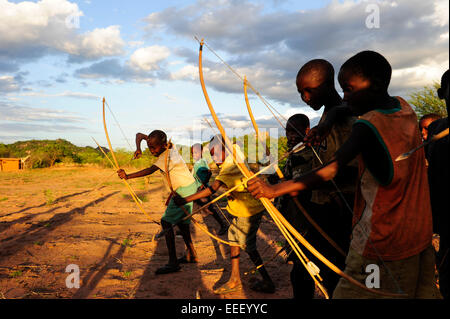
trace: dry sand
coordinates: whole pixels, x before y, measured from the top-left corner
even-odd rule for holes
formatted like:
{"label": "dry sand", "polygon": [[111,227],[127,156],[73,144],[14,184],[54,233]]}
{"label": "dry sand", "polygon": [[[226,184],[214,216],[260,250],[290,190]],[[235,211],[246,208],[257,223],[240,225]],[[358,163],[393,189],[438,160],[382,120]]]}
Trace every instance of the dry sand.
{"label": "dry sand", "polygon": [[[241,292],[220,296],[213,294],[212,290],[226,282],[230,274],[229,247],[219,243],[192,225],[193,238],[199,259],[199,264],[182,265],[182,270],[176,273],[156,276],[153,271],[167,263],[168,257],[164,239],[151,240],[161,228],[139,211],[122,183],[111,170],[93,167],[62,167],[49,169],[40,169],[0,173],[0,298],[195,298],[199,296],[203,298],[292,298],[289,276],[291,265],[286,264],[282,257],[278,257],[266,266],[278,288],[275,294],[257,293],[249,289],[249,283],[260,275],[244,276],[244,272],[252,268],[252,264],[245,252],[241,256],[241,271],[244,287]],[[164,204],[168,195],[159,176],[151,176],[147,181],[143,178],[129,181],[132,186],[143,200],[145,209],[154,220],[159,220],[165,208]],[[270,217],[264,219],[258,234],[258,248],[264,260],[268,260],[280,249],[279,244],[283,239]],[[80,289],[66,287],[66,267],[71,263],[80,266]],[[203,222],[213,234],[219,228],[213,217],[198,215],[197,220]],[[177,254],[181,257],[184,253],[184,242],[177,236]],[[98,190],[92,189],[100,185]]]}

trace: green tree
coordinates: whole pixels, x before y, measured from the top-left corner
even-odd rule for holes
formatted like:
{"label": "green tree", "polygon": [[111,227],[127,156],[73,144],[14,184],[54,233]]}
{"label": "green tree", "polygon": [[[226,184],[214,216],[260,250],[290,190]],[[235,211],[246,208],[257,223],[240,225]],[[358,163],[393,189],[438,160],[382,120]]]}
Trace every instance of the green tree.
{"label": "green tree", "polygon": [[440,85],[438,82],[434,82],[431,86],[425,86],[425,87],[417,91],[410,94],[409,104],[412,105],[419,118],[426,114],[435,113],[440,115],[443,117],[447,116],[446,106],[444,100],[439,99],[436,92]]}

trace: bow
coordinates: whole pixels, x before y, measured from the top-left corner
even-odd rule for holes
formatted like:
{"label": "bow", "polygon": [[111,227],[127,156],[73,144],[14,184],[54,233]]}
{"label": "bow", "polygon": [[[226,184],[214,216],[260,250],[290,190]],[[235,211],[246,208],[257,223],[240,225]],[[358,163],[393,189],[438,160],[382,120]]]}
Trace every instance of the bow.
{"label": "bow", "polygon": [[[111,142],[109,136],[106,123],[105,106],[105,98],[103,98],[103,121],[104,129],[110,152],[114,161],[115,162],[112,162],[97,142],[96,142],[100,149],[108,159],[113,167],[117,170],[121,169],[120,168],[119,164],[113,150]],[[155,223],[159,225],[161,224],[157,221],[153,220],[150,216],[145,210],[141,204],[142,202],[138,197],[127,181],[123,178],[122,180],[126,186],[131,196],[141,211],[142,212],[150,218],[151,222]]]}
{"label": "bow", "polygon": [[[350,276],[346,274],[332,263],[319,252],[291,225],[289,223],[275,207],[269,199],[265,198],[260,198],[260,200],[268,212],[271,217],[277,225],[292,247],[302,263],[308,271],[315,282],[321,288],[320,284],[315,277],[312,265],[306,263],[306,257],[302,252],[297,243],[292,237],[293,236],[307,249],[317,258],[333,271],[355,285],[366,291],[376,294],[394,297],[404,297],[404,294],[392,293],[374,290],[365,286]],[[224,129],[219,120],[208,95],[204,81],[202,65],[203,39],[200,41],[199,54],[199,77],[203,93],[208,107],[216,125],[224,139],[227,148],[232,155],[233,161],[241,171],[245,178],[249,178],[252,174],[244,163],[243,153],[238,152],[234,152],[231,142],[226,135]],[[327,297],[326,291],[322,291],[324,292]]]}
{"label": "bow", "polygon": [[[293,196],[292,199],[297,207],[302,213],[312,226],[333,246],[339,253],[345,257],[346,255],[345,253],[334,240],[330,238],[326,232],[321,228],[307,212],[303,206],[299,201],[297,197]],[[256,136],[259,140],[262,145],[265,146],[266,151],[266,155],[269,155],[270,153],[269,149],[264,139],[260,133],[249,102],[247,91],[248,82],[246,77],[244,77],[243,85],[244,87],[244,95],[247,108],[251,121],[255,131]],[[276,163],[274,167],[279,178],[282,180],[284,179],[284,176],[277,164]]]}

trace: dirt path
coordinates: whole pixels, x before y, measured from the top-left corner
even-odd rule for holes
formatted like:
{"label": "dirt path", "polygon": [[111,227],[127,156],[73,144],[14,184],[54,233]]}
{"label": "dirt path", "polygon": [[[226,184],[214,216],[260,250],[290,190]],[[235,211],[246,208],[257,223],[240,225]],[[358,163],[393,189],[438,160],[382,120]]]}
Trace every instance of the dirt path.
{"label": "dirt path", "polygon": [[[155,276],[154,271],[166,263],[168,258],[164,239],[152,241],[153,236],[161,229],[139,211],[121,182],[110,170],[88,167],[62,168],[30,170],[16,173],[0,173],[0,297],[11,298],[194,298],[199,295],[203,298],[292,298],[289,280],[290,266],[279,256],[266,267],[277,285],[277,292],[271,295],[256,293],[248,288],[249,282],[258,276],[243,276],[244,272],[253,266],[246,254],[242,254],[241,267],[244,288],[242,292],[221,296],[214,295],[211,291],[228,279],[230,272],[228,247],[213,240],[199,229],[193,229],[193,238],[199,257],[199,264],[183,265],[182,270],[174,274]],[[144,202],[144,206],[154,220],[159,220],[163,212],[167,193],[159,176],[152,176],[146,184],[144,179],[130,181],[132,186]],[[258,234],[258,248],[264,260],[270,259],[279,248],[278,241],[282,240],[277,229],[268,219],[264,219]],[[73,263],[79,266],[81,280],[79,289],[66,287],[66,266]],[[203,217],[199,215],[198,220],[203,221],[212,233],[219,228],[212,216]],[[180,257],[185,252],[182,238],[177,238],[177,252]],[[100,190],[92,191],[95,186],[100,186]]]}

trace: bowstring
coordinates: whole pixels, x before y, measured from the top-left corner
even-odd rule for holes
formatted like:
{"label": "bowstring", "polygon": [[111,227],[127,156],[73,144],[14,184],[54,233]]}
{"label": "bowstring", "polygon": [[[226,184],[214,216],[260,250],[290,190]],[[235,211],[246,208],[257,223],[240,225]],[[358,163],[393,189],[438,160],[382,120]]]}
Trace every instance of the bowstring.
{"label": "bowstring", "polygon": [[[286,128],[274,113],[274,111],[282,118],[287,122],[286,118],[269,103],[251,84],[247,79],[245,79],[232,67],[221,57],[217,54],[215,50],[210,47],[206,42],[203,42],[204,46],[205,46],[234,74],[242,81],[246,82],[248,87],[250,87],[272,114],[283,129],[287,129]],[[403,293],[403,291],[400,287],[397,281],[393,275],[390,269],[385,263],[369,236],[365,228],[360,227],[369,243],[383,266],[387,271],[389,275],[394,282],[397,288],[398,292]],[[354,213],[353,210],[349,205],[342,192],[333,179],[331,181],[334,187],[335,187],[340,198],[342,200],[348,211],[353,217]],[[323,165],[323,162],[317,152],[312,145],[310,147],[321,165]],[[300,132],[296,127],[292,126],[292,127],[303,139],[306,136]],[[200,43],[201,43],[197,36],[194,36],[194,39]]]}

